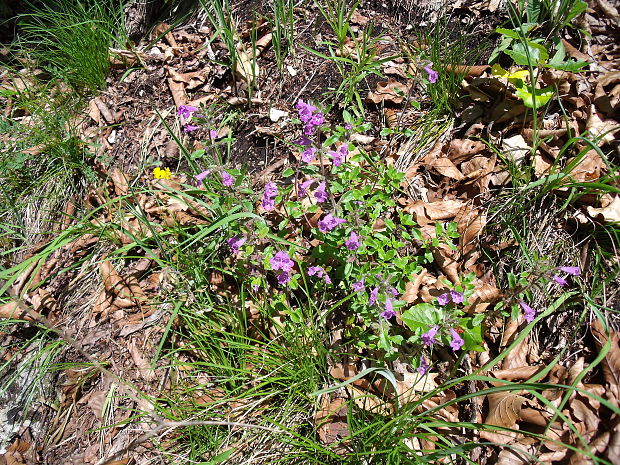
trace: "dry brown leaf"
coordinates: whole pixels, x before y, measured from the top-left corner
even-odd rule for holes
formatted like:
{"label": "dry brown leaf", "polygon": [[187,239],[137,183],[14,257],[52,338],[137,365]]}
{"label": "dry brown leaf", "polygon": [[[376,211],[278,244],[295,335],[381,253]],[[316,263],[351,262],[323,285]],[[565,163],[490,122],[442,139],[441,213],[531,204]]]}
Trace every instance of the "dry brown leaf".
{"label": "dry brown leaf", "polygon": [[492,375],[499,379],[507,380],[522,379],[529,379],[541,369],[537,366],[524,366],[522,367],[516,367],[508,369],[496,370],[490,373]]}
{"label": "dry brown leaf", "polygon": [[[610,436],[609,432],[604,432],[599,436],[591,443],[589,445],[589,452],[595,455],[602,452],[606,449],[609,442]],[[594,460],[587,456],[578,452],[574,452],[569,461],[569,465],[590,465],[594,464]]]}
{"label": "dry brown leaf", "polygon": [[464,201],[458,200],[442,200],[444,201],[428,202],[422,204],[424,208],[427,218],[433,221],[438,220],[444,220],[454,218],[458,215],[462,208],[468,204]]}
{"label": "dry brown leaf", "polygon": [[522,440],[508,447],[502,449],[498,455],[496,465],[528,465],[536,461],[537,444],[530,438],[523,438]]}
{"label": "dry brown leaf", "polygon": [[329,396],[326,395],[321,398],[321,408],[316,412],[314,421],[320,440],[325,444],[331,444],[348,437],[350,434],[346,421],[347,411],[346,399],[337,398],[330,401]]}
{"label": "dry brown leaf", "polygon": [[114,190],[116,195],[118,196],[127,195],[129,187],[128,184],[128,180],[126,174],[116,167],[110,171],[110,176],[114,185]]}
{"label": "dry brown leaf", "polygon": [[178,45],[172,33],[172,26],[163,22],[159,22],[153,29],[151,34],[153,38],[157,38],[159,36],[163,36],[172,48],[177,48]]}
{"label": "dry brown leaf", "polygon": [[29,307],[25,304],[20,302],[15,302],[13,301],[0,305],[0,318],[9,319],[14,319],[30,321],[39,321],[43,318],[39,313]]}
{"label": "dry brown leaf", "polygon": [[[597,180],[601,175],[601,170],[606,165],[604,161],[597,151],[593,150],[589,150],[583,157],[576,166],[572,169],[570,173],[576,181],[583,182],[588,182]],[[572,158],[569,162],[573,160]]]}
{"label": "dry brown leaf", "polygon": [[362,410],[373,413],[385,416],[390,415],[394,413],[394,408],[392,404],[383,400],[366,390],[362,390],[349,384],[344,387],[353,402]]}
{"label": "dry brown leaf", "polygon": [[450,145],[448,151],[448,156],[453,163],[457,165],[462,162],[471,158],[475,155],[485,150],[486,146],[483,142],[477,140],[465,139],[454,139],[450,141]]}
{"label": "dry brown leaf", "polygon": [[606,119],[598,113],[594,104],[591,104],[589,114],[586,124],[586,128],[593,137],[601,137],[601,141],[600,145],[603,145],[614,142],[615,138],[614,134],[620,130],[620,126],[616,120],[610,118]]}
{"label": "dry brown leaf", "polygon": [[460,256],[459,252],[452,249],[446,244],[443,243],[433,249],[433,256],[437,264],[454,285],[460,285],[459,268],[459,260]]}
{"label": "dry brown leaf", "polygon": [[604,347],[610,337],[611,346],[602,363],[602,367],[605,380],[609,385],[609,390],[613,397],[617,406],[620,401],[620,353],[619,338],[615,332],[611,332],[608,338],[599,320],[597,318],[591,325],[591,331],[594,336],[597,347],[599,351]]}
{"label": "dry brown leaf", "polygon": [[210,67],[205,67],[198,71],[191,72],[185,73],[179,73],[171,68],[167,70],[172,79],[178,82],[186,84],[186,90],[194,90],[198,88],[204,84],[210,71]]}
{"label": "dry brown leaf", "polygon": [[465,177],[449,158],[445,157],[441,157],[434,160],[430,166],[436,170],[440,175],[459,181],[464,179]]}
{"label": "dry brown leaf", "polygon": [[155,371],[151,368],[151,364],[138,347],[136,342],[132,340],[128,345],[128,350],[134,363],[138,369],[141,377],[146,381],[152,381],[155,377]]}
{"label": "dry brown leaf", "polygon": [[577,426],[583,428],[583,434],[587,441],[598,431],[600,420],[597,414],[591,410],[588,406],[578,399],[572,399],[570,403],[570,412],[571,416],[579,421]]}
{"label": "dry brown leaf", "polygon": [[167,83],[174,101],[175,105],[177,108],[183,105],[186,105],[188,100],[185,91],[185,87],[182,83],[175,80],[171,78],[167,78]]}
{"label": "dry brown leaf", "polygon": [[616,424],[611,435],[611,438],[609,442],[608,447],[606,451],[605,456],[611,463],[620,463],[620,423],[616,422]]}
{"label": "dry brown leaf", "polygon": [[389,78],[388,81],[381,81],[377,83],[377,87],[374,93],[370,92],[365,100],[379,104],[385,101],[388,101],[397,104],[402,103],[408,94],[409,90],[407,86],[399,82],[392,78]]}
{"label": "dry brown leaf", "polygon": [[108,124],[111,124],[115,122],[115,117],[107,106],[99,97],[95,97],[93,100],[98,109],[100,113]]}
{"label": "dry brown leaf", "polygon": [[412,275],[413,282],[410,281],[406,283],[405,291],[399,300],[403,300],[408,303],[413,303],[417,301],[419,297],[418,295],[419,293],[420,287],[424,279],[428,272],[424,267],[419,274]]}
{"label": "dry brown leaf", "polygon": [[620,196],[615,196],[612,201],[608,206],[601,208],[596,208],[589,206],[587,208],[588,213],[595,218],[601,215],[603,220],[610,223],[620,222]]}
{"label": "dry brown leaf", "polygon": [[[499,392],[487,395],[489,403],[489,412],[484,424],[488,425],[499,426],[507,428],[518,429],[516,424],[523,404],[527,399],[519,395],[508,392]],[[496,443],[504,443],[509,441],[517,436],[517,432],[501,431],[485,431],[480,431],[480,437]]]}

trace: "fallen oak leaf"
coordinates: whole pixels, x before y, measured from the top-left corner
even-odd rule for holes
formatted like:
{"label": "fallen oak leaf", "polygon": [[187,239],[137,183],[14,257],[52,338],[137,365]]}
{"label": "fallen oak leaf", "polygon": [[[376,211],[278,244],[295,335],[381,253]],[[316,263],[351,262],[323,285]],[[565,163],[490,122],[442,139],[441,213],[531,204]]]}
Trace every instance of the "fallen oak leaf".
{"label": "fallen oak leaf", "polygon": [[601,208],[597,208],[589,206],[587,208],[588,214],[594,218],[596,218],[600,215],[605,222],[613,223],[620,222],[620,196],[615,196],[612,201],[608,206]]}
{"label": "fallen oak leaf", "polygon": [[[523,403],[527,401],[525,397],[508,392],[500,392],[487,395],[489,403],[489,412],[484,423],[485,425],[496,426],[513,429],[517,429],[517,420],[521,411]],[[480,437],[496,443],[504,443],[516,437],[518,433],[511,431],[490,431],[484,430],[480,432]]]}
{"label": "fallen oak leaf", "polygon": [[402,103],[408,94],[410,89],[405,85],[390,77],[387,81],[381,81],[377,83],[376,92],[370,92],[366,98],[367,101],[377,104],[387,101],[397,104]]}

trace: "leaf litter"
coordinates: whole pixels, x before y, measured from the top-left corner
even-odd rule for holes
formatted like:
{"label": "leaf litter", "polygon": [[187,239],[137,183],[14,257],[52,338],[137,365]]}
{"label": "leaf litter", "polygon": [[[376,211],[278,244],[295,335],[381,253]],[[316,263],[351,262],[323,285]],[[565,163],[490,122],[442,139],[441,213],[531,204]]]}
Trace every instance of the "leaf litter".
{"label": "leaf litter", "polygon": [[[461,135],[436,142],[424,156],[405,167],[408,185],[424,186],[426,199],[405,199],[401,209],[412,214],[427,238],[436,238],[435,222],[456,222],[460,237],[455,250],[443,245],[433,251],[436,267],[422,270],[411,278],[401,299],[408,304],[430,303],[446,290],[445,279],[457,286],[465,273],[476,275],[469,313],[485,313],[505,296],[494,281],[483,258],[483,241],[495,240],[487,227],[489,221],[488,204],[492,191],[513,181],[507,163],[521,164],[533,156],[536,178],[545,178],[557,164],[570,130],[600,138],[601,147],[616,143],[619,78],[616,71],[585,75],[570,73],[543,75],[546,85],[555,82],[562,86],[562,101],[570,107],[568,126],[556,114],[545,117],[542,152],[532,153],[532,122],[523,118],[525,110],[511,87],[484,67],[471,67],[464,76]],[[180,125],[170,107],[202,103],[246,104],[235,89],[254,85],[262,97],[248,101],[268,120],[272,100],[285,110],[294,111],[280,94],[268,94],[269,82],[264,82],[271,34],[259,24],[261,35],[253,52],[241,30],[236,38],[238,58],[233,85],[218,89],[216,82],[223,70],[201,64],[214,51],[209,47],[199,48],[211,31],[171,30],[155,45],[160,53],[116,52],[114,65],[124,71],[135,59],[145,63],[146,70],[134,72],[88,104],[90,127],[82,128],[115,162],[112,167],[97,166],[97,170],[109,180],[102,188],[90,190],[83,204],[97,211],[92,220],[95,225],[119,224],[112,235],[123,247],[154,234],[132,213],[119,220],[115,213],[121,199],[145,214],[157,233],[165,226],[207,224],[206,207],[177,194],[190,180],[174,176],[169,180],[137,179],[150,184],[157,194],[129,196],[144,156],[171,161],[173,154],[164,149],[172,140],[167,129],[155,123],[157,112],[182,137]],[[526,382],[540,372],[545,364],[531,336],[522,339],[499,366],[487,371],[502,387],[507,380],[517,384],[514,390],[490,393],[475,416],[483,426],[478,437],[499,445],[485,460],[507,465],[529,463],[536,454],[546,463],[593,463],[590,457],[577,451],[581,448],[617,463],[620,452],[620,433],[618,415],[588,392],[618,407],[620,352],[617,333],[604,330],[597,319],[590,327],[596,350],[583,350],[590,361],[603,350],[602,374],[593,372],[585,384],[578,378],[587,365],[584,357],[563,360],[538,381],[556,385],[575,385],[579,390],[546,388],[541,394],[555,407],[562,405],[561,419],[541,400],[518,388],[518,381]],[[65,316],[57,303],[68,283],[54,283],[55,270],[66,268],[88,252],[96,249],[98,276],[90,275],[89,298],[71,303],[72,317],[87,318],[80,328],[86,346],[123,367],[121,374],[153,395],[169,388],[169,379],[159,386],[165,369],[151,365],[155,344],[135,334],[145,329],[152,339],[163,332],[171,316],[162,310],[160,294],[175,278],[159,267],[158,258],[146,255],[130,260],[116,260],[102,238],[85,233],[44,259],[28,265],[10,289],[15,300],[0,306],[0,318],[33,319],[44,313],[60,325]],[[395,365],[396,389],[387,381],[363,377],[347,385],[334,396],[322,395],[313,420],[320,441],[345,455],[351,432],[347,420],[350,410],[385,416],[393,415],[395,405],[419,404],[417,411],[434,410],[433,416],[455,423],[466,420],[464,405],[447,404],[466,388],[459,387],[433,392],[446,379],[436,370],[422,377],[405,363]],[[102,423],[104,400],[111,381],[107,380],[91,371],[75,372],[65,369],[64,408],[90,408],[92,420],[87,427],[71,419],[69,427],[55,442]],[[413,111],[403,107],[415,86],[408,80],[407,63],[393,63],[390,68],[405,84],[393,78],[376,82],[366,99],[408,117]],[[618,193],[586,199],[582,213],[590,221],[611,224],[620,221]],[[595,182],[612,173],[598,151],[589,150],[568,173],[572,182]],[[585,21],[586,29],[604,31],[619,18],[609,2],[598,2]],[[345,382],[361,372],[362,358],[345,363],[331,362],[330,377]],[[587,57],[597,59],[597,66],[617,65],[618,53],[602,40]],[[16,438],[5,454],[6,463],[24,463],[30,444]],[[397,148],[386,150],[379,134],[364,135],[363,143],[390,158],[402,159]],[[507,348],[525,326],[521,317],[504,328],[498,348]],[[233,292],[223,275],[213,275],[211,283],[224,296]],[[74,457],[94,464],[99,454],[85,448]],[[486,136],[506,154],[502,160],[482,140]],[[111,139],[112,125],[122,121],[123,129],[120,139]],[[83,264],[71,277],[78,282],[88,273]],[[566,42],[569,55],[579,58],[584,54]],[[553,191],[559,198],[571,188],[559,184]],[[121,342],[125,352],[114,348],[116,337],[129,338]],[[253,311],[254,324],[274,324],[261,321],[260,312]],[[203,400],[208,403],[218,400],[214,389]],[[102,335],[102,325],[111,325],[113,336]],[[139,404],[130,398],[123,406],[128,411]],[[493,358],[492,340],[482,357]],[[185,138],[199,150],[199,137]],[[425,450],[436,448],[432,441],[423,440]],[[547,434],[543,441],[523,433]],[[471,371],[480,370],[486,363],[473,363]],[[349,45],[347,55],[354,58],[354,48]],[[110,436],[103,443],[113,451]],[[169,27],[161,23],[156,30],[162,32]],[[497,1],[484,6],[494,11]],[[587,107],[583,88],[592,103]],[[316,225],[320,211],[309,222]],[[221,129],[217,137],[224,137],[227,131]],[[249,124],[259,127],[256,117]],[[354,19],[362,25],[365,16]],[[377,221],[377,231],[386,226]]]}

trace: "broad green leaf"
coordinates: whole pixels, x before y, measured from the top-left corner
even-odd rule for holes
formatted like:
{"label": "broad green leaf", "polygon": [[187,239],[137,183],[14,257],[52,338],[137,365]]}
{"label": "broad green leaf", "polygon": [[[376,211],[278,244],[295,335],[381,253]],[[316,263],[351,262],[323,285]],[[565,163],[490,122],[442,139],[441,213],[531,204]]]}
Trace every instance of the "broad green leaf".
{"label": "broad green leaf", "polygon": [[472,350],[481,352],[485,350],[481,345],[483,340],[482,335],[482,325],[473,325],[472,318],[464,318],[459,320],[459,327],[464,330],[461,335],[464,341],[463,350],[468,351]]}
{"label": "broad green leaf", "polygon": [[402,320],[412,331],[421,330],[426,331],[430,327],[438,324],[442,322],[444,317],[443,312],[440,308],[438,308],[431,304],[425,303],[422,303],[415,305],[400,315]]}
{"label": "broad green leaf", "polygon": [[534,108],[534,102],[536,107],[536,108],[540,108],[546,104],[554,95],[554,91],[552,87],[549,86],[542,89],[534,89],[534,95],[530,91],[531,87],[524,85],[522,87],[518,87],[516,91],[516,95],[521,99],[526,107],[530,108]]}

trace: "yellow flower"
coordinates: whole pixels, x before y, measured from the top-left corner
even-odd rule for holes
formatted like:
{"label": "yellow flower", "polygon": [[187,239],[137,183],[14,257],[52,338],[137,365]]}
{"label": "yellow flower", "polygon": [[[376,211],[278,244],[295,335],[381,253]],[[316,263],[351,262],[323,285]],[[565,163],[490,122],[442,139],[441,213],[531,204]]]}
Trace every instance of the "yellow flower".
{"label": "yellow flower", "polygon": [[171,170],[168,168],[161,168],[158,167],[154,168],[153,173],[155,179],[170,179],[171,175]]}

